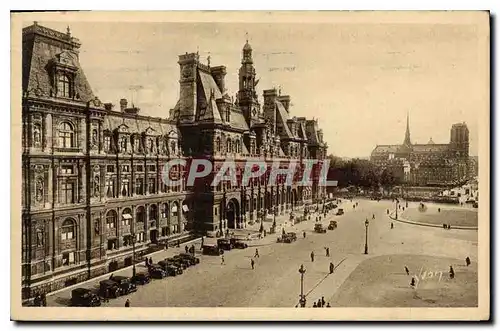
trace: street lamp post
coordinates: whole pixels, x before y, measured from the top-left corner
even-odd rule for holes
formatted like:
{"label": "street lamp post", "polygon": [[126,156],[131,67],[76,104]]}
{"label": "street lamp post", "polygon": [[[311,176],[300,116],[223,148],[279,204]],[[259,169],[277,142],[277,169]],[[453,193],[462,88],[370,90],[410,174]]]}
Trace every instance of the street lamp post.
{"label": "street lamp post", "polygon": [[303,283],[304,279],[304,275],[306,271],[302,263],[301,266],[299,270],[298,270],[301,275],[301,289],[300,300],[300,304],[301,308],[304,308],[306,304],[306,299],[304,293]]}
{"label": "street lamp post", "polygon": [[368,229],[369,223],[368,219],[366,219],[365,224],[365,247],[364,254],[368,254]]}
{"label": "street lamp post", "polygon": [[133,269],[133,277],[137,276],[136,275],[136,271],[135,258],[135,248],[136,238],[134,233],[134,237],[133,235],[132,239],[133,255],[132,259]]}

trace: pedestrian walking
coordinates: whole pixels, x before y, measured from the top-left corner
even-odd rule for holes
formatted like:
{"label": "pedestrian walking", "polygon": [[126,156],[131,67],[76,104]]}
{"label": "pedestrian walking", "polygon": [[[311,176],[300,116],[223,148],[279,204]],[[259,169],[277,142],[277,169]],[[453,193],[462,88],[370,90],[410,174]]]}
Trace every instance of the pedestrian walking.
{"label": "pedestrian walking", "polygon": [[316,302],[313,303],[313,308],[316,308],[317,306]]}
{"label": "pedestrian walking", "polygon": [[303,231],[303,236],[304,240],[306,237],[306,233],[307,232]]}
{"label": "pedestrian walking", "polygon": [[151,257],[149,259],[149,266],[152,266],[153,265],[153,261]]}
{"label": "pedestrian walking", "polygon": [[324,248],[326,249],[326,257],[330,257],[329,248],[328,247]]}
{"label": "pedestrian walking", "polygon": [[165,244],[165,250],[168,250],[168,240]]}
{"label": "pedestrian walking", "polygon": [[405,271],[408,276],[409,274],[409,270],[407,266],[405,266]]}
{"label": "pedestrian walking", "polygon": [[255,251],[254,258],[256,258],[260,257],[259,254],[259,252],[257,248]]}
{"label": "pedestrian walking", "polygon": [[465,262],[466,260],[466,266],[469,266],[471,263],[471,261],[469,257],[466,257]]}
{"label": "pedestrian walking", "polygon": [[224,265],[225,264],[224,255],[222,255],[221,258],[221,265]]}
{"label": "pedestrian walking", "polygon": [[187,254],[189,250],[188,246],[186,244],[185,249],[185,253]]}
{"label": "pedestrian walking", "polygon": [[317,307],[322,307],[322,303],[321,299],[318,299],[317,303]]}
{"label": "pedestrian walking", "polygon": [[375,219],[375,215],[373,213],[372,218],[373,219]]}
{"label": "pedestrian walking", "polygon": [[392,221],[391,223],[391,229],[395,228],[394,227],[394,225]]}
{"label": "pedestrian walking", "polygon": [[414,287],[416,282],[414,277],[412,277],[410,284],[411,287]]}
{"label": "pedestrian walking", "polygon": [[130,301],[128,298],[125,303],[125,307],[130,307]]}
{"label": "pedestrian walking", "polygon": [[451,265],[450,268],[449,273],[450,279],[454,279],[455,274],[454,271],[453,267]]}
{"label": "pedestrian walking", "polygon": [[334,271],[334,264],[331,262],[330,261],[329,268],[330,273],[331,275]]}
{"label": "pedestrian walking", "polygon": [[252,258],[251,261],[251,266],[252,270],[254,270],[254,266],[255,262]]}
{"label": "pedestrian walking", "polygon": [[311,262],[314,262],[314,252],[311,252],[310,256],[311,258]]}
{"label": "pedestrian walking", "polygon": [[326,306],[328,308],[330,308],[331,307],[329,301]]}
{"label": "pedestrian walking", "polygon": [[149,261],[147,257],[145,257],[145,266],[148,267],[149,265]]}
{"label": "pedestrian walking", "polygon": [[321,306],[324,307],[326,302],[325,301],[324,296],[322,296],[321,301]]}

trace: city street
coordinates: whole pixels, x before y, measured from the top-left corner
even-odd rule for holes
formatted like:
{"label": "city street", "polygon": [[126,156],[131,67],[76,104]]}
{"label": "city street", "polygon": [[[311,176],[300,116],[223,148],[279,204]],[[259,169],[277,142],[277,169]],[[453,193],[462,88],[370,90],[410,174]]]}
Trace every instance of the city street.
{"label": "city street", "polygon": [[[103,306],[124,306],[125,300],[129,299],[132,307],[159,307],[164,306],[181,307],[293,307],[297,305],[300,292],[300,276],[298,269],[302,263],[306,269],[304,280],[304,292],[307,296],[307,307],[322,296],[328,301],[360,263],[375,256],[401,254],[408,255],[424,255],[450,258],[462,260],[467,256],[477,263],[477,231],[446,230],[412,225],[394,222],[394,230],[390,228],[391,221],[385,211],[395,205],[389,201],[355,200],[342,204],[346,214],[336,217],[333,212],[322,222],[325,228],[332,218],[339,222],[336,230],[328,230],[326,234],[314,233],[314,214],[308,222],[303,222],[286,230],[297,232],[297,241],[290,244],[276,242],[277,234],[269,235],[263,239],[249,242],[250,248],[243,250],[235,249],[224,254],[225,264],[221,265],[221,257],[199,255],[201,263],[186,270],[183,275],[154,281],[144,286],[140,286],[137,292],[127,296],[112,300]],[[48,297],[48,305],[67,305],[72,291],[68,289]],[[368,233],[368,254],[364,255],[365,237],[365,221],[368,217],[369,222]],[[255,270],[252,270],[250,262],[257,247],[260,257],[255,258]],[[335,270],[333,274],[329,274],[329,262],[334,262]],[[86,287],[95,286],[99,281],[93,281],[81,286]],[[330,257],[325,256],[325,246],[330,248]],[[116,273],[131,275],[131,269]],[[310,254],[313,250],[315,255],[314,262],[311,262]],[[360,205],[355,209],[351,206],[357,201]],[[306,239],[302,235],[302,230],[306,230]]]}

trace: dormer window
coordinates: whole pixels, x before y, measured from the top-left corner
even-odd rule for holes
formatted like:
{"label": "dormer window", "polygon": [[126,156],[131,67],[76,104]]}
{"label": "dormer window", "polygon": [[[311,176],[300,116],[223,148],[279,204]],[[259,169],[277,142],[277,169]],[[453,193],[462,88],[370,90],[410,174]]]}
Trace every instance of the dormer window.
{"label": "dormer window", "polygon": [[63,73],[58,74],[57,89],[58,96],[68,98],[72,97],[71,96],[71,81],[67,74]]}

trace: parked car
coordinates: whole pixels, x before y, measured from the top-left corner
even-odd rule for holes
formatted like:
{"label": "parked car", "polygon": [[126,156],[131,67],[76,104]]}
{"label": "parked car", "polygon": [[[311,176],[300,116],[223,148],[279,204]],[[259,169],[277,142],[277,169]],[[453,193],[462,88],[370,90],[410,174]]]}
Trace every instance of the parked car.
{"label": "parked car", "polygon": [[165,260],[161,261],[159,261],[158,265],[166,272],[168,276],[174,276],[178,275],[183,274],[183,269],[181,265],[175,264],[170,263]]}
{"label": "parked car", "polygon": [[156,264],[155,264],[151,266],[149,270],[150,277],[154,279],[162,279],[168,276],[168,272],[161,267],[160,265]]}
{"label": "parked car", "polygon": [[326,229],[323,228],[322,224],[318,223],[319,224],[315,224],[314,229],[315,232],[318,233],[326,233]]}
{"label": "parked car", "polygon": [[222,238],[217,240],[217,244],[220,249],[227,250],[231,250],[233,247],[230,241],[230,240]]}
{"label": "parked car", "polygon": [[248,247],[248,245],[240,239],[235,238],[231,238],[230,241],[231,245],[235,248],[242,249],[244,249]]}
{"label": "parked car", "polygon": [[168,263],[166,264],[172,264],[181,268],[182,269],[187,269],[189,266],[188,262],[180,260],[181,259],[175,259],[171,257],[170,257],[167,259],[164,260]]}
{"label": "parked car", "polygon": [[333,220],[331,220],[328,226],[328,230],[335,230],[333,229],[337,228],[337,221]]}
{"label": "parked car", "polygon": [[149,283],[151,279],[150,278],[149,274],[144,272],[137,272],[135,276],[131,278],[131,281],[135,284],[145,285],[145,284]]}
{"label": "parked car", "polygon": [[129,277],[123,276],[112,276],[111,275],[110,280],[115,282],[119,287],[121,290],[121,295],[126,295],[133,292],[137,291],[137,287],[135,283],[133,283]]}
{"label": "parked car", "polygon": [[193,262],[191,263],[194,264],[198,264],[200,263],[200,259],[199,258],[192,255],[193,254],[186,253],[182,253],[178,255],[182,257],[183,257]]}
{"label": "parked car", "polygon": [[[194,259],[189,258],[184,255],[179,254],[177,255],[176,255],[172,258],[181,261],[181,263],[184,262],[188,267],[196,264],[194,260]],[[190,255],[189,253],[186,255]]]}
{"label": "parked car", "polygon": [[344,214],[344,210],[341,208],[340,207],[337,211],[336,215],[340,215],[339,216]]}
{"label": "parked car", "polygon": [[101,301],[98,295],[97,295],[90,290],[85,288],[77,288],[72,290],[71,295],[71,305],[73,306],[88,307],[94,307],[101,306]]}
{"label": "parked car", "polygon": [[220,254],[224,251],[217,246],[219,245],[204,245],[202,248],[202,254],[207,255],[217,255],[215,256],[222,255]]}
{"label": "parked car", "polygon": [[99,296],[103,298],[116,298],[122,294],[122,290],[121,289],[117,283],[109,279],[107,279],[99,282]]}

